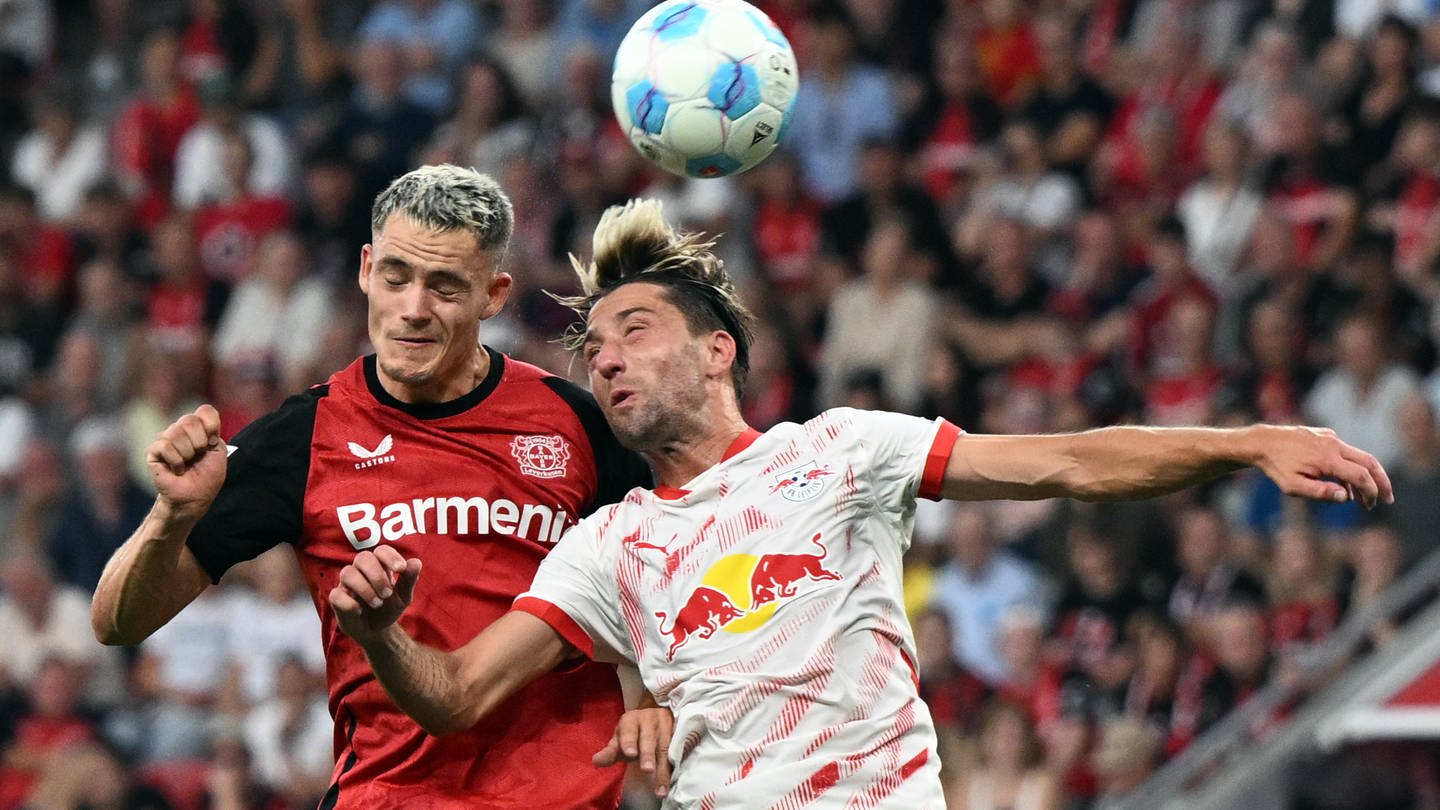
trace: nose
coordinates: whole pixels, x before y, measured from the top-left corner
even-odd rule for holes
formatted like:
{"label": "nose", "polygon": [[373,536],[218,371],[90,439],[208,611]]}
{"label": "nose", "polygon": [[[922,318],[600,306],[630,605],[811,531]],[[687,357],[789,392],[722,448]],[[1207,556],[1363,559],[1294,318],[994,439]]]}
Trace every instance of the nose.
{"label": "nose", "polygon": [[608,380],[623,369],[624,365],[619,349],[614,343],[602,343],[591,362],[593,372]]}
{"label": "nose", "polygon": [[405,323],[414,326],[424,326],[432,316],[430,304],[430,298],[424,286],[419,284],[412,284],[407,286],[401,294],[401,307],[400,316]]}

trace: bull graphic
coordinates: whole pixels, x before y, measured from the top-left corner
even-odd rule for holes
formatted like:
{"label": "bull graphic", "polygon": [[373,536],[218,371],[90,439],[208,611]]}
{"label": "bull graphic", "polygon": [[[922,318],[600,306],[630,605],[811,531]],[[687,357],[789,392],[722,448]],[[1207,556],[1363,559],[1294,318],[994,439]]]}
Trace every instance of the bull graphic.
{"label": "bull graphic", "polygon": [[838,574],[823,567],[823,561],[827,553],[826,547],[821,541],[821,533],[816,533],[811,539],[812,543],[820,549],[820,554],[788,554],[780,553],[763,555],[757,563],[751,577],[751,610],[762,604],[774,601],[780,597],[791,597],[796,594],[795,585],[805,579],[838,581],[843,578]]}
{"label": "bull graphic", "polygon": [[659,631],[672,639],[666,658],[672,660],[676,650],[687,642],[692,635],[704,639],[709,638],[726,624],[743,616],[744,612],[739,609],[725,593],[712,587],[700,586],[690,596],[676,614],[670,628],[663,627],[668,615],[664,612],[655,612],[656,617],[660,620]]}

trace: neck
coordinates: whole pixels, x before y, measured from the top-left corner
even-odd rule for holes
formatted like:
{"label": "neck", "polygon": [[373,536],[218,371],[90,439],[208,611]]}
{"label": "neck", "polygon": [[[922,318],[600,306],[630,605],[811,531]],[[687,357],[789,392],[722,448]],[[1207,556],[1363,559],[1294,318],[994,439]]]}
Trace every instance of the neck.
{"label": "neck", "polygon": [[706,424],[715,426],[702,434],[666,443],[658,447],[639,451],[654,470],[661,485],[678,488],[723,460],[726,452],[739,436],[748,429],[736,406],[729,406],[718,420],[707,420]]}

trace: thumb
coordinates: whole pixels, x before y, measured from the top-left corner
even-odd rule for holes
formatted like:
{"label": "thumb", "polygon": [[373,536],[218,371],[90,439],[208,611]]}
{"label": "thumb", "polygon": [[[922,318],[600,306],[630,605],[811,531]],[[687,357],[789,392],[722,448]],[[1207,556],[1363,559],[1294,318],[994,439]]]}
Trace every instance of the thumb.
{"label": "thumb", "polygon": [[606,746],[592,756],[592,764],[598,767],[610,767],[617,763],[619,755],[619,746],[617,737],[613,736]]}
{"label": "thumb", "polygon": [[408,605],[412,601],[413,593],[421,571],[422,563],[417,557],[406,560],[405,569],[400,572],[395,584],[396,593],[403,603]]}

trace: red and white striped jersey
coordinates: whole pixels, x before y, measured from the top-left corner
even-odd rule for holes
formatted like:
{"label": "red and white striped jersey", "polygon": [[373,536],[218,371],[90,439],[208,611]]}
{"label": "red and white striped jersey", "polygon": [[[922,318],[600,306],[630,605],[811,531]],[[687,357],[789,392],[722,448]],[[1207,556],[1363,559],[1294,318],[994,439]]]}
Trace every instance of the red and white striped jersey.
{"label": "red and white striped jersey", "polygon": [[732,445],[721,462],[680,488],[633,489],[624,500],[578,523],[543,562],[529,591],[516,600],[516,608],[539,616],[594,659],[636,661],[648,688],[675,713],[676,726],[669,753],[677,771],[667,807],[730,808],[825,806],[943,808],[932,718],[917,693],[914,643],[902,606],[902,555],[910,542],[916,496],[938,497],[946,461],[960,430],[948,423],[883,412],[833,409],[804,424],[784,423],[764,433],[749,430]]}

